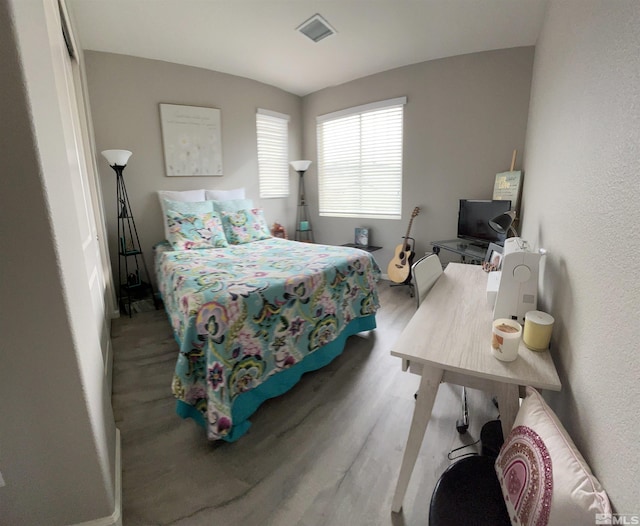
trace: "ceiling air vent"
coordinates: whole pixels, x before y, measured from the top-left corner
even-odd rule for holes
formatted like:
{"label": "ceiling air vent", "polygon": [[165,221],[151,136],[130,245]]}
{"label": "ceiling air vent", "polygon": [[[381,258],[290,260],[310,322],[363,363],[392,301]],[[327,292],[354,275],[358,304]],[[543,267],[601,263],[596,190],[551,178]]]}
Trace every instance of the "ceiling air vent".
{"label": "ceiling air vent", "polygon": [[315,42],[317,42],[335,33],[337,33],[322,16],[318,14],[315,14],[296,29]]}

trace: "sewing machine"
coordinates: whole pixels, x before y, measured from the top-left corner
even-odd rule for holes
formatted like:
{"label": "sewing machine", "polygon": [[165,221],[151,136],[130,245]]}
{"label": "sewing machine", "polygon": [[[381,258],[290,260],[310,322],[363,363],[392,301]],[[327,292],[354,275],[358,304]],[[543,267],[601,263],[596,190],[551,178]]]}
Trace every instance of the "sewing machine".
{"label": "sewing machine", "polygon": [[526,241],[518,237],[505,239],[504,248],[500,271],[491,272],[487,284],[487,297],[489,302],[494,308],[493,319],[506,318],[515,320],[523,325],[526,312],[537,309],[538,274],[540,258],[546,252],[542,249],[536,252],[531,251]]}

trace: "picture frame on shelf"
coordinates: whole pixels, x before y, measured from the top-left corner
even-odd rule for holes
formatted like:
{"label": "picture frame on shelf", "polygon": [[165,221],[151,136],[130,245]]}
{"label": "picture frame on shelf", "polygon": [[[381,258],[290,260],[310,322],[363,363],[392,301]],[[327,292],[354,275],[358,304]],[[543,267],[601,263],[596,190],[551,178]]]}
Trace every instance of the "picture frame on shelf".
{"label": "picture frame on shelf", "polygon": [[132,254],[137,253],[132,239],[125,239],[124,237],[120,237],[120,244],[121,254],[124,255],[128,255]]}
{"label": "picture frame on shelf", "polygon": [[129,273],[127,277],[127,286],[129,287],[133,287],[137,286],[141,284],[140,274],[138,269],[136,269],[136,270]]}
{"label": "picture frame on shelf", "polygon": [[355,244],[359,246],[369,246],[369,229],[364,227],[356,227],[355,230]]}
{"label": "picture frame on shelf", "polygon": [[494,243],[490,243],[486,253],[484,261],[483,266],[485,270],[494,271],[500,270],[503,257],[503,247],[499,245]]}

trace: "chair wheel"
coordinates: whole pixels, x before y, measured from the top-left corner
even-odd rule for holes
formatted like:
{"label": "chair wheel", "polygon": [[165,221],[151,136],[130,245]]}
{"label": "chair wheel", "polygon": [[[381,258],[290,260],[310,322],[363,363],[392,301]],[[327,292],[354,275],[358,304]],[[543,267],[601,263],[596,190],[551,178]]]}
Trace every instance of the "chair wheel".
{"label": "chair wheel", "polygon": [[458,420],[456,423],[456,428],[459,434],[463,435],[466,434],[469,425],[464,423],[463,420]]}

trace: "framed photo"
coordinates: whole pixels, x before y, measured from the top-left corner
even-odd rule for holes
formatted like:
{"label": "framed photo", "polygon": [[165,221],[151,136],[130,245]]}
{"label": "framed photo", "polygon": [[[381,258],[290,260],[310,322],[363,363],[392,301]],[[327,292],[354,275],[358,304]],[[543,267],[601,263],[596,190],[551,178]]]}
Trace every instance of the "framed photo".
{"label": "framed photo", "polygon": [[221,133],[221,113],[219,109],[212,108],[166,104],[160,103],[160,111],[165,163],[167,176],[223,176]]}
{"label": "framed photo", "polygon": [[490,243],[486,254],[483,267],[488,267],[490,271],[500,270],[503,256],[503,247],[494,243]]}
{"label": "framed photo", "polygon": [[368,228],[357,227],[359,228],[355,228],[355,244],[361,246],[369,246],[369,232]]}

